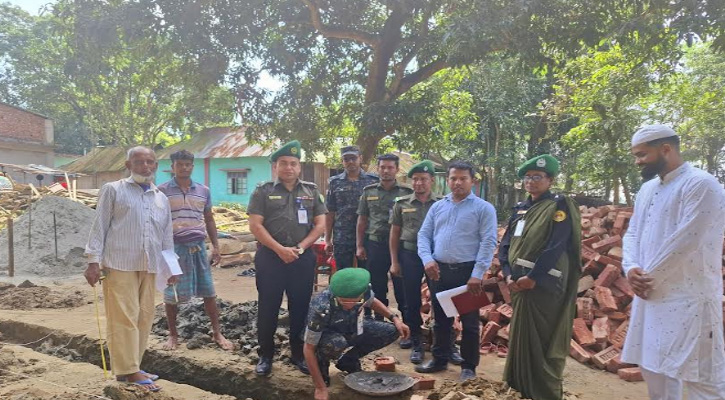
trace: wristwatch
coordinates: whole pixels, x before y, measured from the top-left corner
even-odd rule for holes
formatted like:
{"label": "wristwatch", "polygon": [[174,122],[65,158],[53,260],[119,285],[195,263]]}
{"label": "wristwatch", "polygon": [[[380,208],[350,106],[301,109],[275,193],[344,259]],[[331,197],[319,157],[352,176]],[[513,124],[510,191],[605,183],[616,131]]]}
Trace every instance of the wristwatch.
{"label": "wristwatch", "polygon": [[400,316],[399,315],[395,313],[391,313],[391,314],[388,318],[392,323],[395,318],[400,318]]}
{"label": "wristwatch", "polygon": [[299,245],[296,246],[299,256],[300,255],[302,255],[304,253],[305,249]]}

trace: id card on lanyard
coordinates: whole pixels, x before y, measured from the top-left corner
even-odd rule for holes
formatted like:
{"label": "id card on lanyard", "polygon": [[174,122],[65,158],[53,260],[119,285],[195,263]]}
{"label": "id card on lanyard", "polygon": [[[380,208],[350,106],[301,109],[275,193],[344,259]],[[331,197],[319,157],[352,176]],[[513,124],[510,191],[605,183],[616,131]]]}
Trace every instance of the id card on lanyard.
{"label": "id card on lanyard", "polygon": [[302,199],[297,197],[296,201],[298,206],[297,214],[298,220],[298,224],[303,225],[307,225],[309,224],[307,211],[302,203]]}
{"label": "id card on lanyard", "polygon": [[519,237],[522,236],[525,225],[525,220],[521,219],[517,221],[517,223],[515,227],[514,234],[515,237]]}

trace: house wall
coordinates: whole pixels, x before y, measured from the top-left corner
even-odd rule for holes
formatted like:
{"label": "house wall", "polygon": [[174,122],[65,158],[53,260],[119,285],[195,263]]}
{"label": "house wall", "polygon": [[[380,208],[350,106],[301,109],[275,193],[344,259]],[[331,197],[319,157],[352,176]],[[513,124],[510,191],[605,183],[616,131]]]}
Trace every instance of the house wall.
{"label": "house wall", "polygon": [[[34,164],[43,165],[51,167],[54,165],[54,152],[53,121],[26,111],[0,103],[0,162],[23,165]],[[9,175],[19,182],[27,182],[38,183],[33,177],[28,177],[19,172],[8,171]]]}

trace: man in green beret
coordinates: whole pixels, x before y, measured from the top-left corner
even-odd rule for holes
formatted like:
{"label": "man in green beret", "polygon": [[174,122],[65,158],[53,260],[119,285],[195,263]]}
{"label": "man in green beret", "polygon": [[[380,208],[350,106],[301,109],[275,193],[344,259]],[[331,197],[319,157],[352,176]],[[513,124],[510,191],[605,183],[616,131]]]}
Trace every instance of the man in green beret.
{"label": "man in green beret", "polygon": [[565,361],[569,351],[573,320],[576,310],[576,297],[581,268],[581,230],[578,205],[569,197],[551,194],[550,188],[559,170],[559,162],[553,157],[547,154],[529,159],[517,170],[529,195],[526,201],[519,203],[515,206],[499,248],[499,257],[503,272],[512,294],[513,317],[510,326],[510,347],[505,368],[504,379],[511,387],[521,392],[524,397],[536,400],[563,399],[562,379]]}
{"label": "man in green beret", "polygon": [[300,161],[301,149],[299,141],[291,141],[270,155],[276,180],[259,184],[251,198],[248,209],[250,230],[259,243],[255,256],[256,282],[258,293],[258,326],[259,362],[255,370],[258,375],[270,374],[275,351],[274,342],[279,310],[284,294],[286,294],[290,319],[290,331],[291,361],[297,368],[306,373],[307,367],[304,361],[302,336],[313,287],[316,257],[310,248],[324,231],[326,209],[321,195],[315,183],[300,181],[301,166]]}
{"label": "man in green beret", "polygon": [[[336,272],[331,278],[329,287],[314,297],[310,305],[306,331],[304,337],[304,353],[315,388],[314,399],[325,400],[329,398],[327,387],[330,383],[329,366],[331,360],[336,360],[336,366],[339,370],[351,373],[361,371],[360,358],[372,352],[385,347],[392,343],[399,337],[408,338],[410,334],[408,326],[404,324],[401,318],[376,298],[370,287],[371,276],[367,270],[362,268],[348,268]],[[380,315],[386,316],[392,323],[364,318],[364,308],[370,308]]]}
{"label": "man in green beret", "polygon": [[417,234],[431,205],[443,197],[432,192],[435,174],[434,165],[430,160],[424,160],[412,166],[407,175],[411,178],[414,193],[400,197],[396,199],[390,219],[391,229],[389,245],[391,258],[391,265],[390,272],[392,276],[402,277],[406,302],[406,308],[403,314],[404,321],[411,329],[411,349],[410,359],[412,363],[417,364],[422,362],[424,355],[424,346],[421,327],[423,323],[421,316],[421,281],[424,275],[424,266],[417,252]]}

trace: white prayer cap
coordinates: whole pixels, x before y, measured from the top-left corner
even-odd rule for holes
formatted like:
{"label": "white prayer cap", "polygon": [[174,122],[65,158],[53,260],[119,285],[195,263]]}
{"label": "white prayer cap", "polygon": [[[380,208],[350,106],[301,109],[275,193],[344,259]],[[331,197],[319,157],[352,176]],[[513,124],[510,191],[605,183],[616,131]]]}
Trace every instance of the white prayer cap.
{"label": "white prayer cap", "polygon": [[676,132],[668,126],[659,124],[653,125],[646,125],[640,128],[633,136],[631,142],[631,147],[635,147],[635,146],[655,140],[670,137],[677,136]]}

